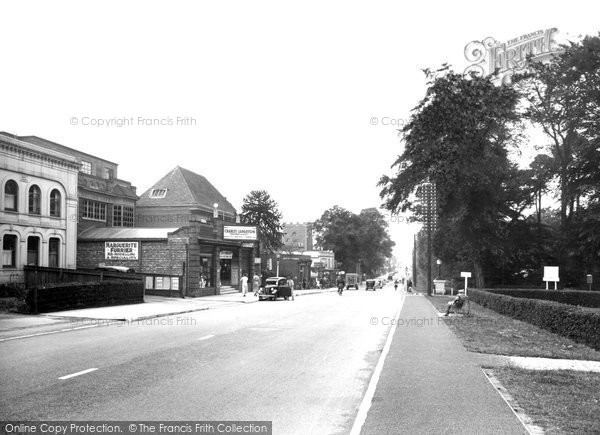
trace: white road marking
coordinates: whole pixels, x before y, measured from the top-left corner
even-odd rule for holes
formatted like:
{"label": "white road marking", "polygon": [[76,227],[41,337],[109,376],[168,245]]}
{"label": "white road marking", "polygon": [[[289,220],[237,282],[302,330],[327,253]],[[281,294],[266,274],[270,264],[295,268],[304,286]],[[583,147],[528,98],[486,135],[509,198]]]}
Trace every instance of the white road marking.
{"label": "white road marking", "polygon": [[[383,349],[368,386],[367,390],[359,407],[357,415],[350,433],[350,435],[359,435],[366,420],[367,414],[370,409],[372,402],[385,360],[389,351],[391,344],[398,322],[394,322],[389,332]],[[393,318],[398,319],[406,297],[404,294],[399,307]]]}
{"label": "white road marking", "polygon": [[78,376],[92,372],[98,370],[98,368],[91,368],[86,370],[85,370],[75,373],[60,377],[57,379],[64,380]]}
{"label": "white road marking", "polygon": [[34,337],[48,335],[53,334],[70,331],[82,329],[94,328],[102,325],[87,325],[89,326],[84,326],[72,328],[64,329],[53,331],[44,332],[40,333],[32,334],[21,336],[12,337],[0,339],[0,342],[8,341],[13,340],[25,338],[29,338]]}
{"label": "white road marking", "polygon": [[206,340],[211,338],[215,336],[213,335],[209,335],[202,337],[198,338],[198,340]]}

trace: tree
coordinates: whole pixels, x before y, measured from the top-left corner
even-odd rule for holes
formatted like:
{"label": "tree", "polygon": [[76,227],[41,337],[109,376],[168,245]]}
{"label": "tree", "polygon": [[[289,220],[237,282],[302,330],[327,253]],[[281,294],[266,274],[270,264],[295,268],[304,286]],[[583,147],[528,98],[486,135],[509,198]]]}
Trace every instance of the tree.
{"label": "tree", "polygon": [[508,158],[508,146],[517,145],[520,133],[516,108],[519,96],[510,85],[495,86],[489,78],[454,73],[445,66],[436,71],[425,70],[428,86],[425,97],[413,111],[410,121],[402,130],[405,149],[392,166],[397,172],[394,177],[383,176],[379,183],[385,208],[393,213],[415,210],[414,195],[420,184],[428,180],[437,186],[439,221],[435,241],[436,253],[446,261],[462,261],[472,263],[477,287],[484,287],[483,262],[488,254],[499,254],[496,248],[505,236],[501,222],[518,218],[519,208],[515,205],[524,201],[514,197],[519,188],[512,179],[518,171]]}
{"label": "tree", "polygon": [[555,162],[554,167],[560,188],[560,213],[562,229],[566,229],[573,214],[585,198],[598,189],[597,178],[589,177],[593,173],[597,173],[597,166],[590,168],[590,158],[598,160],[598,150],[600,135],[600,38],[587,36],[581,43],[571,43],[563,47],[563,52],[548,63],[530,61],[527,72],[514,76],[514,82],[524,97],[525,107],[524,116],[534,124],[540,126],[551,141],[548,150]]}
{"label": "tree", "polygon": [[283,233],[281,223],[282,214],[278,209],[278,205],[265,190],[253,190],[243,199],[242,210],[240,216],[241,222],[258,226],[260,244],[262,248],[268,252],[274,252],[283,246],[282,239]]}
{"label": "tree", "polygon": [[387,222],[382,214],[375,208],[365,209],[358,215],[336,205],[325,211],[321,217],[314,222],[317,246],[325,249],[334,251],[336,261],[341,262],[342,268],[348,272],[354,272],[360,263],[362,272],[368,275],[374,275],[384,267],[387,259],[391,257],[394,244],[387,232]]}

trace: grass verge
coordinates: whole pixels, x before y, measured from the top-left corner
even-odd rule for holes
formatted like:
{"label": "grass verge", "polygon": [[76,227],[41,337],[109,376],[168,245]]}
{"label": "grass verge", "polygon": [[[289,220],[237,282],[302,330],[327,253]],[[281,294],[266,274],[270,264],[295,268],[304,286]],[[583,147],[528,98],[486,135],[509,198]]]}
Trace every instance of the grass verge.
{"label": "grass verge", "polygon": [[[473,352],[514,356],[556,358],[600,361],[600,352],[561,336],[547,331],[525,322],[513,319],[490,310],[471,302],[471,316],[444,317],[446,323],[462,342],[466,349]],[[439,312],[446,312],[447,303],[454,298],[450,296],[433,296],[427,298]]]}
{"label": "grass verge", "polygon": [[543,427],[546,434],[581,433],[600,433],[600,420],[598,416],[600,412],[600,374],[570,371],[536,371],[512,368],[493,369],[494,374],[536,425]]}

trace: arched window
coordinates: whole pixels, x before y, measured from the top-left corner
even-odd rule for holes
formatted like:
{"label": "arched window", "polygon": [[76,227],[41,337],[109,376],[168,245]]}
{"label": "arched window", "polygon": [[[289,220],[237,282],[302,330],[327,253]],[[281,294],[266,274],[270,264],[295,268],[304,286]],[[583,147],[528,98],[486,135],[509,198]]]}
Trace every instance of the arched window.
{"label": "arched window", "polygon": [[36,236],[29,236],[27,240],[27,264],[36,266],[39,265],[40,243],[40,238]]}
{"label": "arched window", "polygon": [[2,246],[2,268],[12,268],[16,267],[16,252],[18,243],[17,236],[9,234],[5,234],[3,237]]}
{"label": "arched window", "polygon": [[40,188],[36,185],[32,185],[29,190],[29,214],[41,214],[41,193]]}
{"label": "arched window", "polygon": [[61,196],[60,192],[56,189],[53,189],[50,195],[50,215],[54,217],[60,217],[61,215]]}
{"label": "arched window", "polygon": [[56,268],[60,266],[60,255],[59,257],[60,249],[60,239],[53,237],[49,239],[49,257],[48,266]]}
{"label": "arched window", "polygon": [[4,209],[11,211],[18,211],[18,187],[17,183],[13,180],[8,180],[5,185],[4,200]]}

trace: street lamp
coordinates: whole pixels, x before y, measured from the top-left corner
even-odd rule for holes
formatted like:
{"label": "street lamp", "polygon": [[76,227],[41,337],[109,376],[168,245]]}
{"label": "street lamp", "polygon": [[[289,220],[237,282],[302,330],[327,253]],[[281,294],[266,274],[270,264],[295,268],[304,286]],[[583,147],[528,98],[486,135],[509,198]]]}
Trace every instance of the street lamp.
{"label": "street lamp", "polygon": [[438,258],[436,262],[438,266],[438,280],[441,279],[441,267],[442,261],[439,259]]}
{"label": "street lamp", "polygon": [[215,219],[218,218],[218,208],[219,204],[215,202],[213,205],[214,210],[213,211],[213,216]]}

